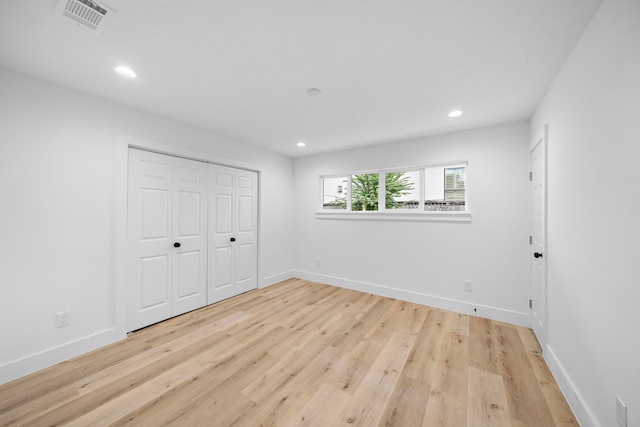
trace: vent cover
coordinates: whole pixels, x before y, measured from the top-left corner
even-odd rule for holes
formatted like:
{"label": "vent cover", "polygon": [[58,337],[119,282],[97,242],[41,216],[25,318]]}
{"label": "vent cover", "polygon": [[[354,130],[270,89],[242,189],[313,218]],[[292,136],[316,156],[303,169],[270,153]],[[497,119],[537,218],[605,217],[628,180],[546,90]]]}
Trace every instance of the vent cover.
{"label": "vent cover", "polygon": [[80,24],[98,32],[104,31],[105,26],[110,20],[115,11],[104,5],[92,0],[59,0],[56,9],[56,13],[66,17]]}

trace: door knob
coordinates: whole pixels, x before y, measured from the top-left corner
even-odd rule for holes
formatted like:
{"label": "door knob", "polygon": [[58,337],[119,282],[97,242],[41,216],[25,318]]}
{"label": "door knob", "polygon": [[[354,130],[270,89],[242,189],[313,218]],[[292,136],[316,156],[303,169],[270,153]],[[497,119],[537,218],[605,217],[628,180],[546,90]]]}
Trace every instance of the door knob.
{"label": "door knob", "polygon": [[230,240],[231,242],[235,242],[236,240],[236,238],[235,237],[231,237]]}
{"label": "door knob", "polygon": [[544,255],[542,253],[538,252],[534,252],[534,257],[536,258],[540,258]]}
{"label": "door knob", "polygon": [[178,242],[176,242],[172,245],[176,248],[182,247],[180,246],[182,245]]}

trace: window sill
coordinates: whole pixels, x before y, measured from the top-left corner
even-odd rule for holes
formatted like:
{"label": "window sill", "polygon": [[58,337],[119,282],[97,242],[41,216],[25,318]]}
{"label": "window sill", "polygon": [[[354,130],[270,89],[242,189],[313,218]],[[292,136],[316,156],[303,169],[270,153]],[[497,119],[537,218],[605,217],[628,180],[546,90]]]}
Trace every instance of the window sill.
{"label": "window sill", "polygon": [[432,211],[426,212],[391,212],[387,211],[383,212],[330,212],[320,211],[315,214],[317,219],[352,220],[398,221],[440,222],[471,223],[471,212],[437,212]]}

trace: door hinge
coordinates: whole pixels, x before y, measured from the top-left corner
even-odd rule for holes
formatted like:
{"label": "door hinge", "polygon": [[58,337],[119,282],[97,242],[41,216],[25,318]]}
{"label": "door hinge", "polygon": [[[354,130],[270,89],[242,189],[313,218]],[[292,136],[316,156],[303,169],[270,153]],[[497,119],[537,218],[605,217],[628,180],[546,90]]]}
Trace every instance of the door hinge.
{"label": "door hinge", "polygon": [[530,171],[529,174],[529,180],[532,181],[533,176],[533,172]]}
{"label": "door hinge", "polygon": [[529,307],[531,310],[532,306],[532,299],[529,299]]}
{"label": "door hinge", "polygon": [[529,237],[529,244],[532,245],[532,243],[533,239],[531,235]]}

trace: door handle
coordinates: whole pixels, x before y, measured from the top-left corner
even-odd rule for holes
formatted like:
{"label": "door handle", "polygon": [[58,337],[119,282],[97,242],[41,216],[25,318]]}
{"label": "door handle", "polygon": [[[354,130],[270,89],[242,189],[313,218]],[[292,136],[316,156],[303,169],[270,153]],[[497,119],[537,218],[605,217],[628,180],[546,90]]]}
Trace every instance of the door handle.
{"label": "door handle", "polygon": [[231,237],[230,240],[231,242],[235,242],[236,240],[236,238],[235,237]]}
{"label": "door handle", "polygon": [[172,245],[176,248],[182,247],[180,246],[182,245],[178,242],[176,242]]}
{"label": "door handle", "polygon": [[539,252],[534,252],[534,256],[535,258],[539,258],[543,257],[543,254]]}

